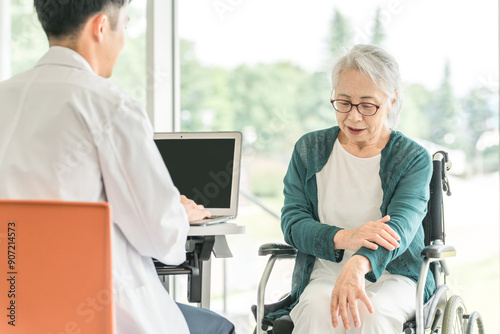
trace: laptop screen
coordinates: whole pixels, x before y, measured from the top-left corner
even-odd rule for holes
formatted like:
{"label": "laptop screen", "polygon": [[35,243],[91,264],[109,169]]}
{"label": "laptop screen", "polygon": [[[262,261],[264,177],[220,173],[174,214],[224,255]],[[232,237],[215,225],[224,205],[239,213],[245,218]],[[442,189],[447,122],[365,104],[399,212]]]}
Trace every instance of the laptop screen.
{"label": "laptop screen", "polygon": [[178,189],[180,193],[193,200],[198,204],[201,204],[208,208],[229,208],[230,206],[233,175],[233,166],[235,146],[235,139],[230,138],[226,139],[179,139],[155,140],[159,150],[172,178],[174,184]]}

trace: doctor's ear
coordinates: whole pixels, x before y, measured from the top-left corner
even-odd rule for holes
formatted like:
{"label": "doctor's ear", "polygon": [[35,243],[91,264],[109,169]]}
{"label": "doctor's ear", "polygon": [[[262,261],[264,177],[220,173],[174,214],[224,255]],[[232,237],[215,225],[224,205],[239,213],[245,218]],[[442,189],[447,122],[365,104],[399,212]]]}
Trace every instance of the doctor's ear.
{"label": "doctor's ear", "polygon": [[105,31],[107,28],[107,24],[109,21],[107,15],[103,14],[97,14],[90,18],[88,24],[90,24],[93,37],[95,38],[97,42],[102,43],[104,39],[104,35]]}

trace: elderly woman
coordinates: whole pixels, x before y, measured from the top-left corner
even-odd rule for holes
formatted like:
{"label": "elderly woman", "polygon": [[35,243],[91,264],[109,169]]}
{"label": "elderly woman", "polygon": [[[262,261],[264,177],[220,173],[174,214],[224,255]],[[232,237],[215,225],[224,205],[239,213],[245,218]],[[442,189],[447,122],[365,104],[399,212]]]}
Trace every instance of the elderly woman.
{"label": "elderly woman", "polygon": [[[378,47],[369,45],[356,45],[333,65],[331,101],[339,126],[306,134],[296,144],[284,182],[285,203],[282,212],[282,228],[286,242],[299,249],[293,276],[292,293],[297,301],[290,314],[295,326],[293,333],[344,333],[349,329],[348,333],[401,333],[404,322],[414,315],[416,307],[416,285],[422,260],[420,254],[424,246],[424,234],[421,222],[425,215],[429,193],[428,186],[432,171],[431,159],[426,150],[399,132],[392,130],[396,125],[401,106],[401,80],[397,63],[392,56]],[[425,288],[425,298],[429,298],[436,286],[433,278],[429,274]]]}

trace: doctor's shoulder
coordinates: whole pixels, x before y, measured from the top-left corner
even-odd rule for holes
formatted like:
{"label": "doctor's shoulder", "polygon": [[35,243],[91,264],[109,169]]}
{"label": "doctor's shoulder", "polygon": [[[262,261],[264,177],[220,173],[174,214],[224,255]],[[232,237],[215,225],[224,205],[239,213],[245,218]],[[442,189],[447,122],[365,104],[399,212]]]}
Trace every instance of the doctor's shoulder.
{"label": "doctor's shoulder", "polygon": [[94,84],[83,83],[82,87],[82,92],[88,100],[92,105],[89,111],[99,114],[98,117],[102,119],[103,118],[114,117],[118,115],[121,118],[128,115],[146,115],[146,113],[139,101],[134,98],[128,93],[116,84],[108,79],[94,76],[92,83]]}

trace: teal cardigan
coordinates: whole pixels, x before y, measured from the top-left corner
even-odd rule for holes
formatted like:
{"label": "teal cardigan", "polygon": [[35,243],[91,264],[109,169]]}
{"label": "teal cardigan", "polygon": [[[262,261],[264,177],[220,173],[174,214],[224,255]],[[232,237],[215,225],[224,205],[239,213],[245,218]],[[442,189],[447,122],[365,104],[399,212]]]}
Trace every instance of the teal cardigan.
{"label": "teal cardigan", "polygon": [[[417,282],[423,260],[420,253],[424,247],[424,234],[422,222],[427,210],[427,202],[429,198],[429,184],[432,173],[432,163],[429,153],[422,147],[399,132],[392,131],[389,141],[381,153],[380,174],[383,193],[382,204],[380,208],[381,216],[390,215],[391,219],[388,224],[401,238],[400,247],[392,251],[379,246],[377,250],[362,248],[355,253],[368,257],[373,270],[366,275],[366,279],[372,282],[377,281],[385,269],[392,274],[403,275]],[[298,249],[292,281],[292,296],[296,303],[308,283],[316,258],[324,259],[335,262],[340,262],[344,254],[343,250],[334,250],[334,236],[342,228],[325,224],[319,223],[316,175],[324,166],[328,160],[339,132],[339,127],[334,127],[306,134],[296,144],[284,181],[284,191],[285,199],[282,211],[281,225],[285,241]],[[425,300],[429,298],[435,289],[435,280],[429,272],[425,288]],[[278,316],[288,311],[292,307],[276,314]]]}

